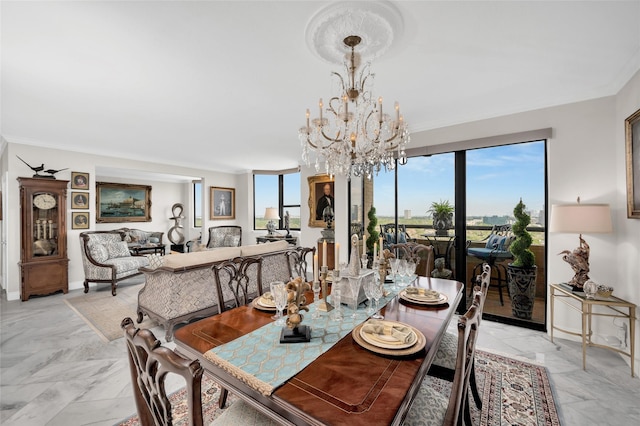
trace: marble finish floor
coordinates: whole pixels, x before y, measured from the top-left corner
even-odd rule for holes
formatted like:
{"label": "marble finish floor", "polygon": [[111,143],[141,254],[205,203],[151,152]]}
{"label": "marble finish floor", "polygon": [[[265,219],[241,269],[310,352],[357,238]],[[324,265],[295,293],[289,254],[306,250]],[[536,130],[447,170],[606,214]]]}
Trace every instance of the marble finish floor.
{"label": "marble finish floor", "polygon": [[[112,425],[135,412],[124,342],[120,339],[105,344],[62,300],[79,295],[82,290],[73,290],[66,295],[60,294],[34,298],[26,302],[14,301],[8,302],[4,294],[0,303],[0,424],[5,425],[33,426],[78,425]],[[547,334],[483,320],[478,347],[487,350],[540,362],[548,368],[554,389],[562,425],[622,425],[635,423],[640,416],[640,379],[630,377],[630,367],[620,356],[604,349],[588,348],[587,371],[581,370],[581,350],[578,342],[557,338],[551,343]],[[118,294],[133,291],[132,285],[140,282],[138,277],[129,282],[120,283]],[[158,338],[165,336],[163,328],[159,326],[152,329]],[[101,286],[99,290],[92,286],[91,291],[109,291],[108,286]],[[169,384],[172,389],[178,388],[179,382]]]}

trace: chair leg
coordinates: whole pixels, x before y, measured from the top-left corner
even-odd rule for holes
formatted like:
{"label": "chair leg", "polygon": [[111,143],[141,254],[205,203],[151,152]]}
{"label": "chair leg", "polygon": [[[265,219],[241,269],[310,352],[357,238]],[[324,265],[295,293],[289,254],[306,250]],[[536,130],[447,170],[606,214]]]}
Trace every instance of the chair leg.
{"label": "chair leg", "polygon": [[225,406],[228,394],[228,390],[225,388],[221,387],[221,391],[219,399],[218,404],[221,409]]}
{"label": "chair leg", "polygon": [[475,369],[475,361],[472,365],[470,375],[470,387],[472,394],[473,398],[477,408],[480,410],[482,409],[482,401],[477,385]]}
{"label": "chair leg", "polygon": [[502,306],[504,306],[503,295],[502,289],[503,285],[503,280],[501,270],[499,266],[495,268],[497,272],[498,278],[498,283],[499,297],[501,305]]}

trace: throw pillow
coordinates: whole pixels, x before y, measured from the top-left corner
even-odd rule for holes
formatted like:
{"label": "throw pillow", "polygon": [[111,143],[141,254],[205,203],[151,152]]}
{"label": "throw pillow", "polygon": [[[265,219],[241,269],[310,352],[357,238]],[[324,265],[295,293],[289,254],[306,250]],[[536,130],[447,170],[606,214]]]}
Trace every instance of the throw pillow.
{"label": "throw pillow", "polygon": [[235,235],[226,235],[224,238],[223,245],[226,247],[235,247],[239,245],[240,237],[241,236]]}
{"label": "throw pillow", "polygon": [[149,242],[152,243],[156,244],[160,242],[159,238],[155,237],[151,237],[150,239],[149,237]]}
{"label": "throw pillow", "polygon": [[95,261],[101,263],[105,261],[109,258],[109,254],[107,248],[102,244],[93,243],[88,246],[90,255]]}
{"label": "throw pillow", "polygon": [[398,239],[398,243],[402,243],[403,244],[407,242],[406,236],[405,232],[400,231],[399,234]]}
{"label": "throw pillow", "polygon": [[110,258],[114,258],[127,257],[131,256],[127,243],[124,240],[119,242],[115,242],[109,243],[106,247]]}

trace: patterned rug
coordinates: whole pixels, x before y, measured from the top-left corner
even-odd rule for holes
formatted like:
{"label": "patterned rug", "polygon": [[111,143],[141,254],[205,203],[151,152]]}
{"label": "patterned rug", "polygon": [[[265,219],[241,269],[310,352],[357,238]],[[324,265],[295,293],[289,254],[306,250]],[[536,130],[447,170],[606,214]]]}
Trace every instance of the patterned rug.
{"label": "patterned rug", "polygon": [[[134,277],[119,284],[116,296],[111,296],[110,284],[102,284],[97,288],[91,287],[89,293],[67,299],[63,301],[98,334],[103,341],[107,342],[118,339],[123,337],[123,332],[120,326],[122,319],[129,317],[136,321],[137,313],[137,296],[144,283],[144,277]],[[135,326],[143,328],[151,328],[156,324],[145,315],[142,323]]]}
{"label": "patterned rug", "polygon": [[[470,404],[473,424],[485,426],[513,425],[524,426],[559,426],[560,424],[546,367],[500,355],[478,350],[476,354],[476,369],[478,386],[483,399],[483,410],[479,412],[470,398]],[[203,380],[203,407],[205,424],[209,424],[223,412],[218,407],[219,386],[205,376]],[[186,390],[182,389],[171,395],[170,399],[174,406],[173,417],[175,426],[187,426],[186,415],[187,409],[185,397]],[[434,379],[434,385],[446,395],[451,388],[448,381]],[[118,425],[123,426],[134,426],[139,425],[138,417],[134,415]],[[230,393],[227,404],[232,404],[237,398]]]}

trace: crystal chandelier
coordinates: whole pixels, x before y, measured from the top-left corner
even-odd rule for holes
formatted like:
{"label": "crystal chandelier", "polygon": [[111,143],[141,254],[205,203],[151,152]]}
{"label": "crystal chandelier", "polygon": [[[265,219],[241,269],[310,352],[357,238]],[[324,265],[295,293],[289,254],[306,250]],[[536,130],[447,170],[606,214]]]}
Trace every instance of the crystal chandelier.
{"label": "crystal chandelier", "polygon": [[319,117],[311,119],[309,110],[306,111],[306,126],[300,128],[299,137],[302,147],[302,159],[308,167],[313,159],[317,173],[321,171],[323,162],[325,173],[332,175],[357,176],[365,176],[370,179],[375,171],[376,175],[383,167],[388,171],[395,169],[395,158],[402,164],[406,163],[405,148],[410,139],[408,128],[400,113],[398,103],[395,103],[395,110],[392,116],[383,112],[383,100],[381,96],[376,101],[372,94],[372,87],[374,74],[370,72],[370,63],[366,63],[360,70],[356,80],[356,72],[360,61],[359,55],[355,53],[355,48],[361,41],[361,37],[354,35],[344,38],[344,44],[352,51],[347,55],[346,78],[334,71],[331,75],[337,77],[338,95],[331,97],[327,106],[319,99]]}

